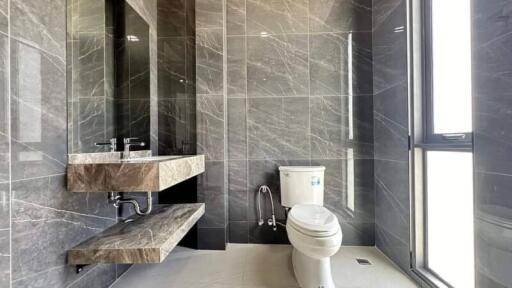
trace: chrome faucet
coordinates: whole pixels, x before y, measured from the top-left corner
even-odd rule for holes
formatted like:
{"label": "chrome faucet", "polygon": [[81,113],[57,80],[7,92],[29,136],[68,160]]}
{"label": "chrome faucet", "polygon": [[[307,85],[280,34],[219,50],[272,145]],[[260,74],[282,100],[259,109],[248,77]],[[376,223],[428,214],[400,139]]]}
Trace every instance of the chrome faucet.
{"label": "chrome faucet", "polygon": [[103,142],[105,143],[99,142],[93,144],[97,147],[108,146],[110,148],[110,152],[116,152],[117,148],[117,138],[112,138],[108,141],[110,142]]}
{"label": "chrome faucet", "polygon": [[146,145],[145,142],[131,142],[132,140],[136,140],[139,138],[124,138],[123,143],[124,141],[124,149],[123,158],[126,159],[130,158],[130,147],[132,146],[136,146],[143,147]]}

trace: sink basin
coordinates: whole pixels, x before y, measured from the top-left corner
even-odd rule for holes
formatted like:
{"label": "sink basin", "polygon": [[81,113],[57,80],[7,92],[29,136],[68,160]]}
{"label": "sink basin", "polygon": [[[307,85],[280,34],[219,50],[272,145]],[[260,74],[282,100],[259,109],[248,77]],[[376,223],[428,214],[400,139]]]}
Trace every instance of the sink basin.
{"label": "sink basin", "polygon": [[131,158],[122,160],[120,152],[106,153],[98,153],[70,154],[68,158],[67,173],[67,182],[68,190],[72,192],[158,192],[198,175],[204,172],[204,155],[162,156],[151,156],[151,151],[138,151],[130,153]]}
{"label": "sink basin", "polygon": [[124,162],[145,162],[158,161],[162,161],[180,158],[182,158],[185,156],[152,156],[148,157],[132,158],[125,159],[122,159],[119,161]]}

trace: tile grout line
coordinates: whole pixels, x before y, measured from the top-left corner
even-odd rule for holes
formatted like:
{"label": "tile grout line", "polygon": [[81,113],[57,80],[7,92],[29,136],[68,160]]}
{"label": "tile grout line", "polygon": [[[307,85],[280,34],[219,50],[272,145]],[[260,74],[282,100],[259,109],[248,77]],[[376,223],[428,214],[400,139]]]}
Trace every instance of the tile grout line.
{"label": "tile grout line", "polygon": [[245,199],[247,207],[245,212],[245,216],[247,231],[247,243],[250,243],[250,233],[249,210],[250,212],[249,203],[249,186],[249,147],[249,107],[248,84],[248,48],[247,25],[247,0],[244,0],[244,47],[244,58],[245,80],[245,135],[246,139],[245,140],[246,148],[245,155],[246,161],[245,165],[246,167],[245,176],[246,186]]}

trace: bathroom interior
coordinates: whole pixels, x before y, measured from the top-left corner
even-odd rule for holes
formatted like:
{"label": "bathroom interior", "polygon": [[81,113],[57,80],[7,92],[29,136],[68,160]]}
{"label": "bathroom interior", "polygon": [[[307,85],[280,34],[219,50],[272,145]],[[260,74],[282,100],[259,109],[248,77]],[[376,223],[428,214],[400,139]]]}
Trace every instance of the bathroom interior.
{"label": "bathroom interior", "polygon": [[214,288],[505,288],[512,287],[512,48],[512,0],[0,0],[0,287],[133,288],[137,287]]}

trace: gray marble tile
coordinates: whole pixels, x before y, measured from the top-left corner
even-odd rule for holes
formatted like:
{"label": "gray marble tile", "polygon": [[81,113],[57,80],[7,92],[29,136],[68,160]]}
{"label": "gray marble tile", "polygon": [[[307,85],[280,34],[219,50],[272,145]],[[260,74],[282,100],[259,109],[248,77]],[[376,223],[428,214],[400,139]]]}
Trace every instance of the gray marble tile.
{"label": "gray marble tile", "polygon": [[244,244],[249,242],[249,223],[247,222],[231,222],[230,220],[229,225],[229,243],[240,243]]}
{"label": "gray marble tile", "polygon": [[408,162],[403,162],[376,160],[375,163],[375,206],[376,224],[401,241],[407,243],[409,242],[410,205],[408,171]]}
{"label": "gray marble tile", "polygon": [[351,31],[372,31],[372,0],[316,0],[310,2],[309,10],[310,32],[337,32],[342,31],[346,32]]}
{"label": "gray marble tile", "polygon": [[[377,94],[374,98],[374,103],[375,107],[374,114],[374,137],[375,159],[392,160],[407,162],[409,157],[408,148],[408,135],[407,110],[399,110],[398,107],[403,106],[407,109],[405,104],[398,102],[397,97],[404,98],[408,96],[398,93],[394,94],[394,89],[388,91],[391,93]],[[396,103],[401,106],[393,106],[393,103]]]}
{"label": "gray marble tile", "polygon": [[[374,93],[377,94],[407,80],[407,60],[404,56],[407,52],[407,34],[405,30],[401,32],[395,32],[395,28],[402,28],[406,26],[405,1],[401,1],[400,5],[393,7],[394,11],[388,11],[390,14],[380,25],[376,27],[373,36],[373,60],[374,64],[373,68],[374,74],[373,84],[374,88]],[[394,2],[394,0],[390,0],[385,2]]]}
{"label": "gray marble tile", "polygon": [[0,230],[5,230],[9,228],[10,224],[9,216],[10,214],[10,190],[11,192],[9,182],[3,182],[5,183],[0,183],[0,216]]}
{"label": "gray marble tile", "polygon": [[222,228],[198,228],[198,249],[207,250],[225,250],[227,241],[226,232],[226,227]]}
{"label": "gray marble tile", "polygon": [[[106,148],[102,147],[96,147],[94,143],[107,141],[105,128],[106,126],[106,114],[105,99],[82,98],[78,104],[78,127],[79,151],[84,153],[102,151]],[[122,105],[121,107],[129,108],[129,105]],[[114,103],[118,104],[121,102],[117,101]]]}
{"label": "gray marble tile", "polygon": [[8,0],[4,0],[0,1],[0,31],[6,33],[8,32]]}
{"label": "gray marble tile", "polygon": [[342,245],[349,246],[375,246],[375,224],[372,222],[368,223],[354,222],[340,222],[341,229],[343,233]]}
{"label": "gray marble tile", "polygon": [[77,56],[76,62],[73,68],[74,75],[73,86],[73,92],[76,97],[106,97],[105,82],[105,35],[103,31],[99,33],[78,33],[78,41],[73,43],[77,46],[73,49]]}
{"label": "gray marble tile", "polygon": [[[115,223],[113,219],[87,215],[68,210],[51,208],[25,201],[21,199],[14,198],[12,204],[12,250],[13,260],[12,267],[13,287],[26,287],[38,282],[39,287],[50,287],[58,285],[67,286],[81,276],[76,274],[73,267],[65,265],[65,252],[82,241],[100,232]],[[40,239],[35,241],[32,239]]]}
{"label": "gray marble tile", "polygon": [[196,103],[195,99],[172,99],[168,100],[160,100],[158,106],[159,127],[158,131],[159,151],[160,155],[193,154],[195,154],[196,144]]}
{"label": "gray marble tile", "polygon": [[226,203],[225,198],[224,173],[225,165],[224,161],[206,161],[206,172],[198,177],[198,202],[205,203],[206,207],[205,215],[202,217],[198,223],[198,228],[220,228],[225,229],[227,223],[225,207]]}
{"label": "gray marble tile", "polygon": [[9,108],[10,110],[8,99],[9,101],[8,80],[9,82],[8,73],[8,38],[2,35],[0,38],[0,116],[0,183],[9,181],[9,132]]}
{"label": "gray marble tile", "polygon": [[410,271],[410,247],[408,243],[403,241],[388,231],[387,227],[382,227],[376,222],[375,229],[375,233],[376,247],[384,253],[388,257],[398,266],[404,271]]}
{"label": "gray marble tile", "polygon": [[65,166],[67,150],[67,123],[66,100],[65,65],[61,60],[32,47],[23,44],[17,41],[12,41],[11,46],[11,105],[12,161],[12,178],[15,180],[63,173]]}
{"label": "gray marble tile", "polygon": [[246,106],[246,99],[234,98],[228,100],[228,159],[233,160],[238,160],[247,159],[247,123],[246,119],[247,115]]}
{"label": "gray marble tile", "polygon": [[224,1],[214,0],[197,0],[195,5],[196,9],[196,13],[195,17],[196,21],[196,29],[215,28],[223,28],[223,9]]}
{"label": "gray marble tile", "polygon": [[228,98],[235,97],[246,97],[247,91],[247,80],[246,37],[242,36],[228,36],[227,39],[227,90],[228,88],[227,95]]}
{"label": "gray marble tile", "polygon": [[187,9],[186,7],[188,0],[179,0],[177,1],[158,1],[157,8],[157,17],[158,37],[168,37],[183,36],[187,35]]}
{"label": "gray marble tile", "polygon": [[197,100],[197,146],[199,154],[205,154],[206,160],[224,160],[225,154],[225,122],[224,117],[225,110],[223,96],[211,95],[198,95]]}
{"label": "gray marble tile", "polygon": [[[387,22],[392,21],[403,21],[406,17],[404,8],[405,2],[404,0],[386,0],[384,1],[374,1],[373,4],[372,14],[373,30],[379,28]],[[394,11],[399,11],[398,14],[393,15]]]}
{"label": "gray marble tile", "polygon": [[166,38],[159,38],[158,43],[158,87],[159,99],[182,98],[187,98],[187,83],[188,79],[187,74],[187,68],[189,68],[187,64],[187,38],[183,37],[168,37]]}
{"label": "gray marble tile", "polygon": [[331,33],[313,34],[309,36],[311,91],[311,95],[350,95],[354,96],[363,95],[372,95],[373,91],[372,82],[367,80],[372,78],[372,68],[373,70],[371,33],[355,32],[353,33]]}
{"label": "gray marble tile", "polygon": [[[258,216],[257,205],[258,190],[261,185],[267,185],[271,190],[273,194],[273,199],[275,210],[276,219],[281,220],[285,220],[285,210],[281,205],[279,170],[279,166],[299,166],[310,165],[310,160],[249,160],[248,172],[249,178],[248,192],[249,202],[248,218],[250,222],[257,223]],[[271,215],[270,199],[268,195],[261,195],[261,206],[264,219],[268,219]]]}
{"label": "gray marble tile", "polygon": [[[375,220],[374,212],[375,208],[375,198],[373,162],[371,159],[357,160],[353,160],[353,168],[354,174],[349,176],[354,178],[352,178],[354,196],[354,211],[350,209],[347,202],[348,198],[349,184],[348,166],[351,162],[346,159],[312,159],[311,165],[326,167],[324,180],[325,184],[324,206],[337,215],[340,222],[352,223],[353,226],[357,223],[364,223],[364,225],[371,223]],[[344,231],[344,235],[348,235],[349,232]],[[362,243],[357,245],[366,245]]]}
{"label": "gray marble tile", "polygon": [[247,38],[247,61],[248,97],[273,96],[309,96],[309,90],[308,51],[308,35],[287,34],[287,35],[252,36]]}
{"label": "gray marble tile", "polygon": [[286,230],[283,226],[279,226],[275,232],[272,227],[265,224],[259,227],[257,221],[250,221],[249,224],[249,243],[260,244],[290,244],[287,234]]}
{"label": "gray marble tile", "polygon": [[246,160],[232,160],[228,162],[228,187],[229,199],[228,203],[229,209],[229,221],[247,221],[248,219],[247,215],[248,207],[248,196],[247,187],[248,183],[247,162]]}
{"label": "gray marble tile", "polygon": [[249,159],[309,159],[310,155],[309,110],[309,99],[304,97],[290,98],[280,97],[270,98],[253,98],[249,99],[248,108]]}
{"label": "gray marble tile", "polygon": [[105,4],[108,2],[101,0],[74,0],[72,4],[76,7],[72,10],[73,12],[71,25],[75,28],[77,32],[100,32],[105,31],[106,26],[105,19],[107,5]]}
{"label": "gray marble tile", "polygon": [[66,17],[65,13],[66,9],[66,0],[14,0],[10,5],[11,33],[13,37],[26,41],[58,57],[63,60],[66,54]]}
{"label": "gray marble tile", "polygon": [[226,29],[226,35],[246,35],[246,0],[226,0],[226,22],[227,20]]}
{"label": "gray marble tile", "polygon": [[104,264],[99,265],[95,265],[94,268],[85,275],[79,280],[74,282],[67,287],[71,288],[78,288],[101,287],[109,287],[116,279],[116,265]]}
{"label": "gray marble tile", "polygon": [[344,142],[347,142],[349,134],[347,101],[343,101],[342,97],[314,97],[310,99],[311,127],[311,156],[316,159],[321,159],[346,158],[347,148]]}
{"label": "gray marble tile", "polygon": [[0,287],[9,287],[10,283],[10,229],[0,229]]}
{"label": "gray marble tile", "polygon": [[259,35],[264,32],[270,34],[299,33],[308,33],[308,0],[278,0],[274,1],[256,0],[246,0],[247,10],[247,35]]}
{"label": "gray marble tile", "polygon": [[12,191],[14,199],[26,203],[30,203],[31,205],[44,207],[47,209],[53,209],[71,211],[78,213],[91,215],[99,217],[115,219],[117,214],[115,207],[108,203],[106,195],[99,193],[75,193],[67,191],[66,186],[66,175],[52,176],[27,180],[16,181],[12,182]]}
{"label": "gray marble tile", "polygon": [[196,88],[197,94],[214,94],[218,95],[223,94],[223,35],[223,29],[202,29],[197,31],[196,42]]}

